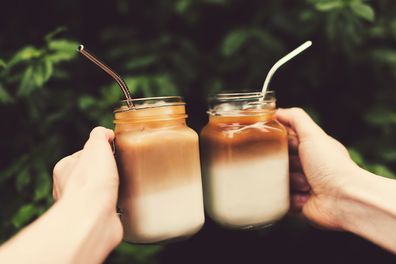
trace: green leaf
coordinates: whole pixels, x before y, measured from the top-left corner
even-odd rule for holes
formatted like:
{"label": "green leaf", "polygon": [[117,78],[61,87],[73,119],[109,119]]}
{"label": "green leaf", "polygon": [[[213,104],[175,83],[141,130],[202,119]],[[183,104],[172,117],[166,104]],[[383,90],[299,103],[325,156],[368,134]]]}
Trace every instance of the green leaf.
{"label": "green leaf", "polygon": [[181,14],[185,13],[188,10],[192,3],[191,0],[179,0],[175,2],[175,8],[176,12],[180,13]]}
{"label": "green leaf", "polygon": [[44,65],[43,69],[44,68],[43,74],[45,82],[46,81],[48,81],[52,75],[53,71],[53,63],[47,58],[46,57],[43,63]]}
{"label": "green leaf", "polygon": [[27,168],[22,168],[18,173],[16,179],[16,188],[18,192],[22,192],[25,187],[30,183],[31,178],[29,172]]}
{"label": "green leaf", "polygon": [[33,70],[33,66],[31,65],[26,68],[22,76],[17,93],[17,94],[21,96],[25,96],[29,95],[34,88]]}
{"label": "green leaf", "polygon": [[224,88],[224,83],[222,79],[220,78],[216,78],[214,79],[209,81],[208,88],[209,86],[209,96],[210,98],[214,96],[216,94],[221,92]]}
{"label": "green leaf", "polygon": [[58,39],[56,40],[52,40],[48,43],[48,47],[50,50],[61,51],[72,52],[75,54],[76,54],[78,46],[78,45],[76,42],[65,39]]}
{"label": "green leaf", "polygon": [[143,96],[148,97],[149,97],[155,96],[151,88],[151,78],[148,76],[140,76],[137,80],[137,89],[138,89],[143,92]]}
{"label": "green leaf", "polygon": [[341,0],[329,0],[325,1],[320,1],[320,2],[315,4],[315,8],[319,11],[324,11],[322,12],[330,11],[335,9],[339,9],[345,6],[344,2]]}
{"label": "green leaf", "polygon": [[62,32],[66,31],[67,29],[67,28],[62,26],[57,28],[53,31],[47,34],[44,39],[48,43],[57,35]]}
{"label": "green leaf", "polygon": [[375,18],[375,14],[374,11],[371,6],[368,5],[360,2],[352,2],[350,6],[353,12],[354,13],[358,16],[370,22],[373,22]]}
{"label": "green leaf", "polygon": [[389,30],[385,30],[387,31],[391,31],[390,32],[393,37],[393,39],[396,39],[396,19],[394,19],[390,21],[389,26]]}
{"label": "green leaf", "polygon": [[13,98],[3,86],[0,82],[0,103],[4,103],[3,104],[14,102],[14,99]]}
{"label": "green leaf", "polygon": [[227,35],[222,44],[221,49],[223,55],[226,56],[230,56],[238,52],[246,42],[248,38],[248,32],[244,30],[236,30],[238,31],[234,31]]}
{"label": "green leaf", "polygon": [[22,76],[17,93],[18,95],[22,96],[26,96],[30,94],[35,88],[39,88],[43,86],[47,82],[51,76],[53,72],[53,67],[52,62],[47,59],[44,59],[33,64],[27,67],[23,73]]}
{"label": "green leaf", "polygon": [[384,165],[379,164],[369,165],[368,169],[375,174],[388,178],[394,179],[396,178],[396,174],[387,167]]}
{"label": "green leaf", "polygon": [[[127,77],[125,78],[124,79],[124,80],[128,87],[131,93],[133,93],[137,92],[138,86],[138,82],[139,82],[137,77]],[[118,89],[121,89],[118,87],[117,85]],[[114,85],[113,87],[115,87]]]}
{"label": "green leaf", "polygon": [[349,153],[353,161],[355,161],[359,166],[363,166],[364,164],[364,159],[362,155],[357,150],[353,148],[348,148]]}
{"label": "green leaf", "polygon": [[396,161],[396,149],[382,149],[380,154],[381,158],[387,161],[392,161],[390,162]]}
{"label": "green leaf", "polygon": [[14,227],[19,228],[21,227],[34,217],[36,214],[37,210],[34,204],[26,204],[19,208],[19,209],[16,214],[12,217],[11,222],[14,226]]}
{"label": "green leaf", "polygon": [[65,61],[68,61],[74,58],[75,54],[59,52],[50,54],[47,56],[48,60],[55,64],[58,63]]}
{"label": "green leaf", "polygon": [[11,67],[21,62],[31,60],[39,57],[42,55],[42,51],[32,46],[27,46],[16,53],[11,59],[8,64],[8,67]]}
{"label": "green leaf", "polygon": [[97,100],[94,98],[90,96],[83,96],[79,98],[78,104],[80,109],[85,110],[89,109],[93,106],[94,106]]}
{"label": "green leaf", "polygon": [[43,199],[47,197],[50,193],[51,190],[51,186],[48,173],[44,170],[40,170],[36,178],[35,186],[34,197],[33,196],[34,201],[38,201]]}
{"label": "green leaf", "polygon": [[[116,84],[112,84],[114,85],[107,86],[102,89],[101,92],[103,98],[106,103],[106,104],[111,105],[122,100],[123,95],[121,91],[119,86]],[[127,78],[125,78],[124,81],[126,81],[126,83],[131,82],[129,81],[127,82]]]}
{"label": "green leaf", "polygon": [[98,125],[108,128],[110,128],[114,127],[114,125],[113,121],[114,117],[112,113],[102,113],[99,118]]}
{"label": "green leaf", "polygon": [[125,69],[129,70],[133,70],[149,66],[156,62],[157,60],[157,56],[155,55],[149,55],[151,56],[147,56],[135,58],[129,62],[125,64]]}
{"label": "green leaf", "polygon": [[383,38],[387,36],[388,30],[384,27],[381,25],[377,25],[379,26],[373,26],[368,29],[369,35],[373,38]]}
{"label": "green leaf", "polygon": [[272,47],[272,48],[274,51],[279,49],[279,47],[281,52],[284,44],[266,31],[261,29],[255,29],[250,31],[251,36],[259,40],[263,47],[267,48],[268,47]]}
{"label": "green leaf", "polygon": [[48,43],[48,47],[51,52],[48,56],[48,60],[54,63],[58,63],[62,61],[67,61],[72,59],[76,56],[77,52],[78,43],[76,42],[64,39],[60,39],[58,40],[52,40]]}
{"label": "green leaf", "polygon": [[18,173],[22,167],[26,166],[26,162],[30,159],[30,155],[29,154],[25,154],[23,155],[22,155],[15,161],[9,166],[5,169],[0,171],[0,182],[3,182],[8,179],[12,177]]}
{"label": "green leaf", "polygon": [[376,125],[380,126],[387,125],[395,125],[396,123],[396,113],[392,109],[388,109],[382,106],[378,106],[380,107],[376,107],[369,110],[365,117],[366,122],[372,125]]}
{"label": "green leaf", "polygon": [[229,1],[227,0],[203,0],[201,1],[207,4],[216,5],[225,5],[229,3]]}
{"label": "green leaf", "polygon": [[6,68],[7,65],[4,60],[0,59],[0,68]]}
{"label": "green leaf", "polygon": [[42,70],[43,69],[39,66],[40,67],[35,67],[33,73],[33,79],[36,87],[42,87],[42,86],[44,83],[44,78]]}
{"label": "green leaf", "polygon": [[120,253],[120,254],[129,256],[140,262],[144,262],[143,261],[147,262],[147,259],[154,255],[159,253],[163,248],[162,246],[154,245],[144,245],[146,246],[138,245],[132,245],[124,242],[119,245],[115,250],[115,251]]}
{"label": "green leaf", "polygon": [[141,75],[142,76],[128,77],[124,79],[126,83],[129,88],[131,93],[136,93],[140,91],[142,91],[144,96],[154,96],[151,91],[150,85],[149,81],[150,83],[151,76]]}
{"label": "green leaf", "polygon": [[308,21],[315,17],[316,13],[315,11],[310,9],[311,10],[303,10],[299,16],[299,18],[303,21]]}
{"label": "green leaf", "polygon": [[173,95],[177,95],[178,93],[177,87],[172,81],[170,77],[166,75],[161,75],[163,76],[158,76],[155,80],[156,85],[158,88],[158,92],[155,94],[160,95],[166,96]]}
{"label": "green leaf", "polygon": [[38,87],[42,87],[45,82],[47,82],[52,74],[53,70],[53,65],[51,61],[47,58],[35,64],[33,72],[33,78],[36,86]]}
{"label": "green leaf", "polygon": [[376,49],[371,52],[371,56],[373,60],[384,63],[394,65],[396,65],[396,51],[391,49],[387,49],[379,48],[381,49]]}

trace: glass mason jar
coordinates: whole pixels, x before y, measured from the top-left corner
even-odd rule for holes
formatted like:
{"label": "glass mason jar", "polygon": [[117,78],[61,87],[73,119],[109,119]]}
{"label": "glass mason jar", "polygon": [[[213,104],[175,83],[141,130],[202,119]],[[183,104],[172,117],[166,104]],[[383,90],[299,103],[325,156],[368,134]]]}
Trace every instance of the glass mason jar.
{"label": "glass mason jar", "polygon": [[185,104],[180,97],[175,96],[171,97],[160,97],[133,99],[134,109],[129,109],[125,104],[115,111],[115,153],[120,179],[118,206],[120,216],[124,229],[124,240],[129,242],[146,244],[182,238],[190,236],[197,232],[202,226],[204,222],[204,215],[200,166],[198,137],[197,133],[186,125],[186,119]]}
{"label": "glass mason jar", "polygon": [[275,96],[273,92],[267,92],[264,99],[262,93],[225,93],[216,95],[209,105],[209,123],[201,130],[201,135],[205,208],[207,212],[213,220],[226,227],[236,229],[244,229],[264,227],[273,223],[283,217],[289,209],[289,183],[287,134],[286,130],[275,118]]}

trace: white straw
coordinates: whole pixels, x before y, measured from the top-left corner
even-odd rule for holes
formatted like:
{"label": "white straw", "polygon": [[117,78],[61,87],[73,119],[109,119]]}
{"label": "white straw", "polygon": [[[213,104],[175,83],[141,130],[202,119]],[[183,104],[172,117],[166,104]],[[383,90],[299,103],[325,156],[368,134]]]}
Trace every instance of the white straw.
{"label": "white straw", "polygon": [[312,45],[312,43],[311,41],[307,41],[301,45],[283,57],[274,64],[268,73],[265,80],[263,85],[262,92],[263,96],[265,96],[269,83],[276,70],[288,61],[306,49]]}

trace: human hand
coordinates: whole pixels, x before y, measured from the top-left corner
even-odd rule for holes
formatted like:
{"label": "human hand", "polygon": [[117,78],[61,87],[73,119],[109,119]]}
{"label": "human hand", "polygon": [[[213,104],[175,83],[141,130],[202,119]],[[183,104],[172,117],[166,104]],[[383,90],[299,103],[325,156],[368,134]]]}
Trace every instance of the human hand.
{"label": "human hand", "polygon": [[325,133],[309,116],[305,111],[299,108],[292,108],[290,109],[279,109],[276,114],[278,120],[285,125],[288,131],[289,137],[290,173],[291,189],[292,193],[291,198],[292,209],[295,211],[302,211],[303,215],[314,223],[326,228],[335,229],[341,229],[341,224],[337,215],[337,210],[333,210],[340,196],[340,190],[347,184],[353,181],[359,167],[353,162],[344,146],[336,140]]}
{"label": "human hand", "polygon": [[120,220],[116,212],[116,205],[118,193],[119,178],[116,164],[110,143],[114,138],[114,131],[101,127],[93,129],[83,149],[73,154],[62,159],[55,165],[53,173],[53,196],[56,201],[63,200],[75,207],[83,207],[84,210],[91,212],[92,217],[106,221],[106,224],[102,224],[109,228],[111,235],[110,243],[109,247],[113,247],[119,243],[122,237],[122,229]]}
{"label": "human hand", "polygon": [[116,212],[116,204],[119,180],[115,160],[109,143],[114,139],[114,132],[99,126],[92,131],[88,140],[82,150],[59,161],[54,168],[54,177],[53,196],[57,202],[41,216],[0,247],[0,263],[103,263],[108,254],[119,244],[122,238],[122,228],[120,220]]}

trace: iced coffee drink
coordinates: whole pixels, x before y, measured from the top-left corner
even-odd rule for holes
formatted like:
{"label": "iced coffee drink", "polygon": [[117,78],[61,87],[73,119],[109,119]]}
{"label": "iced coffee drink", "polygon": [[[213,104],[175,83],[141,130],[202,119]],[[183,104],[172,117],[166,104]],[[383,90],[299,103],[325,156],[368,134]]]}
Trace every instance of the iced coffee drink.
{"label": "iced coffee drink", "polygon": [[190,236],[198,231],[202,226],[204,222],[203,202],[199,155],[198,136],[191,128],[187,127],[186,122],[185,104],[180,97],[158,97],[133,100],[134,110],[124,106],[115,111],[115,144],[117,164],[120,176],[120,187],[118,205],[121,219],[124,229],[124,240],[135,243],[152,243],[176,239]]}
{"label": "iced coffee drink", "polygon": [[262,227],[270,224],[280,219],[287,213],[289,206],[288,150],[287,145],[287,134],[285,128],[274,118],[275,106],[275,98],[273,92],[268,92],[265,98],[259,93],[220,94],[213,100],[209,110],[209,122],[202,130],[201,135],[205,205],[207,212],[213,220],[226,227],[240,229]]}

